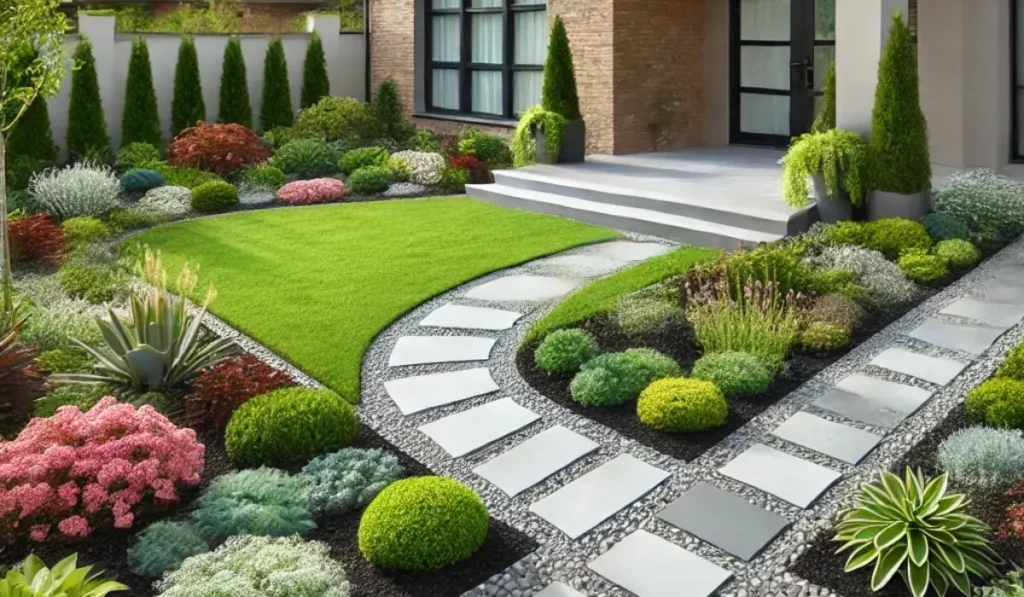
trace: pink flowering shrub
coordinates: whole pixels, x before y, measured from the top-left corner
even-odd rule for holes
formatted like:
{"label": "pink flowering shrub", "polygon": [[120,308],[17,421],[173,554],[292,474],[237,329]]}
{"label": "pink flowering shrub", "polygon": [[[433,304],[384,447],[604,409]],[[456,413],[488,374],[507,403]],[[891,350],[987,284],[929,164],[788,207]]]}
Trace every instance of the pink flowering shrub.
{"label": "pink flowering shrub", "polygon": [[316,203],[340,199],[345,195],[345,186],[341,181],[331,178],[318,178],[318,179],[294,181],[283,186],[277,192],[277,197],[280,201],[290,204],[303,204]]}
{"label": "pink flowering shrub", "polygon": [[150,507],[158,508],[179,501],[179,488],[198,485],[203,470],[205,450],[192,429],[176,427],[164,416],[149,406],[138,408],[107,396],[85,413],[73,406],[61,407],[53,417],[33,419],[13,442],[0,440],[0,539],[8,540],[24,536],[38,542],[44,541],[56,532],[67,538],[80,538],[103,526],[110,525],[120,529],[130,528],[139,512]]}

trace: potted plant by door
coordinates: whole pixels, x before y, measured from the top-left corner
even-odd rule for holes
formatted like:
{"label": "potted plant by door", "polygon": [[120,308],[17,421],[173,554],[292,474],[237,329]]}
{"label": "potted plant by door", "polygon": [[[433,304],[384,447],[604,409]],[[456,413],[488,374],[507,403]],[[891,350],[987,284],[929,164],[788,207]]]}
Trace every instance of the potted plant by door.
{"label": "potted plant by door", "polygon": [[813,185],[820,221],[827,223],[852,219],[854,206],[861,204],[866,196],[869,155],[867,142],[858,134],[840,129],[834,129],[825,132],[806,134],[795,140],[781,161],[784,167],[783,180],[783,198],[791,207],[802,208],[810,204],[808,185],[808,177]]}
{"label": "potted plant by door", "polygon": [[910,30],[898,9],[893,16],[888,43],[880,61],[870,140],[873,191],[868,199],[867,218],[871,220],[899,217],[918,220],[928,213],[931,172],[926,122],[920,103],[919,83],[916,50]]}
{"label": "potted plant by door", "polygon": [[580,110],[572,53],[564,23],[560,16],[556,16],[552,25],[546,62],[544,70],[541,105],[543,109],[561,116],[565,121],[560,134],[559,152],[554,157],[545,153],[549,145],[544,137],[551,133],[544,127],[536,127],[535,134],[539,162],[582,162],[585,157],[585,126]]}

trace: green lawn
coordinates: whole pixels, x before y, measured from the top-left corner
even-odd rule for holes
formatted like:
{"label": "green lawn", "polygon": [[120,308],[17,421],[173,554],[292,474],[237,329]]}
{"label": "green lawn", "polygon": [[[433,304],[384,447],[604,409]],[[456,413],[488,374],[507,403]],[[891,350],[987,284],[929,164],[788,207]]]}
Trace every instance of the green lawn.
{"label": "green lawn", "polygon": [[154,229],[132,239],[161,251],[172,280],[184,262],[200,266],[200,288],[212,281],[219,294],[210,310],[296,365],[308,374],[347,397],[358,399],[361,358],[374,337],[398,317],[433,296],[488,273],[582,244],[619,238],[615,231],[563,219],[497,207],[466,198],[438,199],[327,205],[297,209],[251,211],[214,218],[193,220]]}
{"label": "green lawn", "polygon": [[533,326],[524,339],[523,346],[545,336],[555,330],[572,326],[595,315],[613,310],[617,305],[618,297],[641,289],[686,271],[694,265],[711,259],[722,253],[718,250],[694,247],[683,247],[591,283],[569,297]]}

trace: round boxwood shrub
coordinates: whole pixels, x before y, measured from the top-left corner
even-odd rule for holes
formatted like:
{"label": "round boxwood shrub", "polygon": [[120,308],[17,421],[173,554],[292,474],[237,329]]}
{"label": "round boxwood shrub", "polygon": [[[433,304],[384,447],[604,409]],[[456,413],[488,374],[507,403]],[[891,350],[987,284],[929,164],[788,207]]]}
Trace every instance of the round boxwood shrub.
{"label": "round boxwood shrub", "polygon": [[315,178],[332,174],[338,170],[337,163],[338,158],[336,152],[325,141],[318,139],[297,139],[289,142],[279,149],[269,163],[278,168],[286,174],[298,176],[302,178]]}
{"label": "round boxwood shrub", "polygon": [[637,414],[643,423],[660,431],[671,433],[681,433],[705,431],[725,424],[728,413],[728,407],[722,391],[712,382],[703,380],[682,378],[665,378],[653,382],[641,393],[637,405]]}
{"label": "round boxwood shrub", "polygon": [[952,268],[961,269],[973,266],[981,259],[981,254],[980,250],[968,241],[960,239],[951,239],[938,242],[935,248],[935,255],[944,261]]}
{"label": "round boxwood shrub", "polygon": [[124,189],[129,192],[144,192],[165,184],[165,179],[161,174],[155,171],[141,168],[138,168],[129,170],[122,175],[120,179],[121,184]]}
{"label": "round boxwood shrub", "polygon": [[767,391],[774,379],[773,370],[757,356],[741,352],[723,352],[704,355],[694,365],[691,375],[694,379],[709,381],[715,384],[726,397],[738,397],[759,394]]}
{"label": "round boxwood shrub", "polygon": [[1019,428],[1024,426],[1024,381],[1008,378],[993,378],[983,383],[971,391],[966,398],[965,405],[968,415],[977,420],[983,421],[993,426],[1007,428]]}
{"label": "round boxwood shrub", "polygon": [[548,335],[536,350],[534,355],[536,364],[550,375],[565,374],[575,374],[587,362],[598,354],[598,346],[591,334],[581,329],[565,329],[555,331]]}
{"label": "round boxwood shrub", "polygon": [[397,481],[381,491],[365,510],[358,529],[359,548],[368,561],[384,569],[422,571],[435,571],[455,564],[472,556],[485,543],[489,526],[489,516],[485,504],[472,490],[452,479],[433,476],[424,476]]}
{"label": "round boxwood shrub", "polygon": [[287,180],[285,172],[281,169],[268,163],[259,165],[244,171],[243,176],[243,180],[248,186],[263,189],[271,189],[275,190],[286,184]]}
{"label": "round boxwood shrub", "polygon": [[650,383],[661,378],[681,376],[681,370],[674,360],[653,349],[642,348],[601,355],[587,362],[571,382],[570,389],[573,400],[586,406],[613,406],[623,404],[637,398]]}
{"label": "round boxwood shrub", "polygon": [[927,215],[924,219],[923,223],[927,231],[934,241],[938,242],[955,239],[968,239],[968,230],[964,223],[957,217],[947,213],[935,212]]}
{"label": "round boxwood shrub", "polygon": [[233,185],[224,181],[212,181],[200,185],[193,189],[192,198],[192,208],[202,213],[216,213],[230,209],[239,203],[238,192],[237,188]]}
{"label": "round boxwood shrub", "polygon": [[1020,380],[1024,382],[1024,343],[1016,347],[1002,364],[997,371],[996,376]]}
{"label": "round boxwood shrub", "polygon": [[390,154],[387,149],[380,147],[365,147],[351,150],[345,153],[338,162],[339,169],[347,175],[352,173],[361,168],[369,166],[378,166],[387,167],[390,160]]}
{"label": "round boxwood shrub", "polygon": [[390,185],[394,182],[394,173],[388,166],[366,166],[358,169],[349,176],[346,182],[349,188],[353,193],[365,195],[369,195],[381,193],[387,190]]}
{"label": "round boxwood shrub", "polygon": [[948,273],[947,262],[936,255],[932,255],[920,249],[907,249],[899,259],[897,265],[901,271],[908,279],[927,284],[936,282],[944,278]]}
{"label": "round boxwood shrub", "polygon": [[358,421],[354,407],[331,390],[291,387],[279,389],[251,399],[236,410],[228,424],[225,434],[225,445],[228,453],[234,461],[243,466],[250,467],[264,464],[283,468],[303,464],[319,455],[346,447],[354,440],[358,432]]}
{"label": "round boxwood shrub", "polygon": [[937,461],[941,469],[949,473],[951,480],[967,485],[988,489],[1012,485],[1024,479],[1024,437],[1019,430],[995,429],[984,427],[974,427],[961,430],[946,438],[939,447],[937,454]]}
{"label": "round boxwood shrub", "polygon": [[910,249],[930,250],[932,244],[932,240],[923,224],[912,220],[901,218],[889,218],[875,221],[867,224],[867,230],[865,246],[870,249],[878,251],[890,259],[896,259],[904,252]]}
{"label": "round boxwood shrub", "polygon": [[833,224],[825,225],[816,228],[819,232],[824,242],[829,245],[848,245],[863,246],[866,244],[868,236],[868,228],[866,224],[860,222],[848,221],[840,221]]}
{"label": "round boxwood shrub", "polygon": [[839,350],[849,345],[850,339],[848,330],[842,326],[821,321],[812,321],[800,335],[800,343],[805,349],[816,352],[830,352]]}

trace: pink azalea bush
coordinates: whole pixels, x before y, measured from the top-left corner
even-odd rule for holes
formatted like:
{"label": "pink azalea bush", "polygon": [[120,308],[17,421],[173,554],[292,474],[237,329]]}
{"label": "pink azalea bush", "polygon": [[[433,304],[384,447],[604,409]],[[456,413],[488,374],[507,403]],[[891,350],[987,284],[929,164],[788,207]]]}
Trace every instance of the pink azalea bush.
{"label": "pink azalea bush", "polygon": [[280,201],[290,204],[308,204],[341,199],[345,194],[345,186],[341,181],[331,178],[316,178],[318,179],[296,181],[286,184],[277,191],[277,197]]}
{"label": "pink azalea bush", "polygon": [[8,540],[26,536],[40,543],[58,533],[66,538],[80,538],[109,523],[120,529],[130,528],[139,512],[150,507],[159,508],[178,501],[180,488],[199,484],[204,466],[205,447],[198,442],[192,429],[176,427],[164,416],[148,405],[137,409],[132,405],[119,403],[112,397],[106,397],[85,413],[73,406],[61,407],[53,417],[33,419],[13,441],[0,441],[0,539]]}

